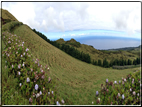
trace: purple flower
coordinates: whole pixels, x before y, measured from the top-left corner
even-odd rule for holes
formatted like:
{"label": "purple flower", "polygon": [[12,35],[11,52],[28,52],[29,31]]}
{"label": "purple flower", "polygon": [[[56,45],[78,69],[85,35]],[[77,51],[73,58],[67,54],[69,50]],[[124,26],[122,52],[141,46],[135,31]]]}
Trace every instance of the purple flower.
{"label": "purple flower", "polygon": [[31,70],[32,71],[33,71],[32,67]]}
{"label": "purple flower", "polygon": [[30,80],[28,76],[27,78],[27,82],[30,82]]}
{"label": "purple flower", "polygon": [[53,95],[53,90],[52,93]]}
{"label": "purple flower", "polygon": [[21,57],[23,57],[22,54]]}
{"label": "purple flower", "polygon": [[58,101],[57,100],[56,105],[60,105]]}
{"label": "purple flower", "polygon": [[29,102],[31,103],[33,101],[32,98],[29,98]]}
{"label": "purple flower", "polygon": [[30,50],[28,49],[27,47],[26,52]]}
{"label": "purple flower", "polygon": [[122,81],[119,81],[119,85],[121,82]]}
{"label": "purple flower", "polygon": [[8,43],[11,43],[11,41],[8,41]]}
{"label": "purple flower", "polygon": [[21,64],[19,64],[18,66],[19,70],[21,68]]}
{"label": "purple flower", "polygon": [[42,92],[40,90],[40,95],[42,95]]}
{"label": "purple flower", "polygon": [[106,83],[108,83],[108,79],[106,79]]}
{"label": "purple flower", "polygon": [[38,85],[36,84],[35,86],[35,90],[38,90]]}
{"label": "purple flower", "polygon": [[24,44],[24,42],[21,43]]}
{"label": "purple flower", "polygon": [[44,79],[45,77],[43,74],[41,78]]}
{"label": "purple flower", "polygon": [[14,67],[12,63],[12,69]]}
{"label": "purple flower", "polygon": [[25,55],[25,52],[22,54]]}
{"label": "purple flower", "polygon": [[96,90],[96,97],[99,93],[98,90],[97,92]]}

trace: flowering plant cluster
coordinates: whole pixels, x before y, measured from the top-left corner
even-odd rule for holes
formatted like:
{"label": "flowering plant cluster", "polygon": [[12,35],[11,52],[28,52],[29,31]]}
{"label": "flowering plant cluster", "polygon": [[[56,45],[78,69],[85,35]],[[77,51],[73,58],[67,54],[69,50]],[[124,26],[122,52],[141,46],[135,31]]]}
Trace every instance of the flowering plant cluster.
{"label": "flowering plant cluster", "polygon": [[29,104],[45,105],[56,104],[58,105],[63,104],[65,103],[63,99],[60,100],[59,96],[58,98],[57,96],[57,92],[54,85],[55,85],[54,81],[50,78],[49,73],[48,73],[50,69],[49,68],[47,65],[44,67],[40,64],[38,59],[33,59],[33,57],[29,50],[29,49],[24,46],[25,43],[24,42],[20,40],[18,36],[10,33],[8,32],[3,32],[2,34],[2,38],[4,42],[6,47],[5,46],[3,53],[2,51],[2,56],[4,57],[6,61],[5,62],[6,66],[4,67],[9,70],[8,75],[13,75],[18,79],[17,88],[18,86],[20,90],[24,97],[25,97],[29,100]]}
{"label": "flowering plant cluster", "polygon": [[106,84],[101,84],[101,89],[100,91],[96,91],[96,94],[95,101],[92,101],[92,104],[101,105],[140,105],[140,101],[141,97],[140,95],[141,91],[140,76],[140,71],[139,71],[137,72],[136,72],[132,75],[131,73],[125,78],[122,77],[122,80],[119,80],[119,82],[115,81],[113,82],[109,82],[107,78],[106,80]]}

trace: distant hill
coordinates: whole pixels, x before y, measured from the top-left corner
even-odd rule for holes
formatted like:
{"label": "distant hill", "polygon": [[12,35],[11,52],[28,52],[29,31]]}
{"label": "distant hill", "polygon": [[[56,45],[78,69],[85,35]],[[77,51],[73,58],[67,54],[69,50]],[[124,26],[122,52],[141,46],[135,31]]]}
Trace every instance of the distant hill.
{"label": "distant hill", "polygon": [[108,49],[109,51],[122,50],[129,51],[134,50],[138,51],[136,50],[140,50],[140,46],[136,47],[127,47],[114,49]]}
{"label": "distant hill", "polygon": [[[103,59],[105,59],[106,58],[109,62],[114,59],[120,59],[122,58],[127,60],[129,59],[133,59],[131,60],[135,59],[135,58],[140,56],[139,54],[140,52],[139,47],[127,48],[122,49],[124,48],[122,48],[115,50],[116,49],[112,50],[114,49],[106,50],[98,50],[96,49],[92,46],[84,44],[82,44],[78,42],[74,39],[73,39],[66,41],[62,38],[59,39],[55,41],[57,42],[57,43],[70,45],[71,46],[75,48],[81,52],[82,50],[84,53],[88,53],[91,57],[92,61],[94,60],[98,61],[99,59],[103,61]],[[131,49],[135,49],[134,52],[127,52]],[[122,51],[119,50],[123,49],[122,50]]]}

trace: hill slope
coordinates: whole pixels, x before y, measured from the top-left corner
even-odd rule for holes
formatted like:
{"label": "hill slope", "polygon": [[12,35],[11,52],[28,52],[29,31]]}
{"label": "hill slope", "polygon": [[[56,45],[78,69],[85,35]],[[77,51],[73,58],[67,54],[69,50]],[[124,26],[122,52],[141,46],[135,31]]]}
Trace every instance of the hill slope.
{"label": "hill slope", "polygon": [[40,63],[45,66],[46,64],[50,66],[50,74],[52,79],[56,79],[58,84],[58,91],[60,96],[64,99],[66,104],[77,104],[75,105],[81,104],[79,105],[85,104],[89,104],[94,100],[95,96],[95,92],[100,89],[100,84],[104,83],[106,79],[107,78],[112,81],[117,80],[117,81],[121,79],[121,77],[124,77],[131,72],[135,71],[136,70],[140,68],[135,68],[123,70],[116,70],[108,68],[104,68],[85,63],[85,62],[80,61],[72,57],[55,47],[45,41],[32,31],[32,30],[29,26],[25,25],[15,27],[12,32],[21,38],[25,43],[25,44],[29,49],[33,55],[34,57],[38,58]]}

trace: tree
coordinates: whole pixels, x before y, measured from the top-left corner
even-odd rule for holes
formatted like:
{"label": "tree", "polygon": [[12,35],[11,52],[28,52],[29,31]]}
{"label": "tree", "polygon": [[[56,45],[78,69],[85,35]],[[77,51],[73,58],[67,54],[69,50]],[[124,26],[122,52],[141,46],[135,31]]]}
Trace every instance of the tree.
{"label": "tree", "polygon": [[99,58],[98,62],[98,66],[102,66],[101,60]]}

